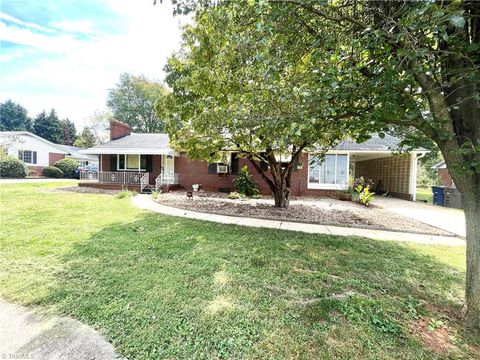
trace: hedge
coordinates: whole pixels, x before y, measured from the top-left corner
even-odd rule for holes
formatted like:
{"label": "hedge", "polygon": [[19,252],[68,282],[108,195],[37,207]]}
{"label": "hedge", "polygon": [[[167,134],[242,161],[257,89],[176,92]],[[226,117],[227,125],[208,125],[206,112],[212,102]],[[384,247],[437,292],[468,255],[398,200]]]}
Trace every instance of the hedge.
{"label": "hedge", "polygon": [[63,171],[58,168],[54,166],[48,166],[43,169],[43,175],[47,177],[56,178],[62,178],[64,175]]}
{"label": "hedge", "polygon": [[1,153],[0,154],[0,177],[5,178],[25,178],[28,174],[28,169],[26,165],[20,160],[11,156]]}
{"label": "hedge", "polygon": [[65,158],[60,160],[59,160],[53,165],[58,168],[64,173],[64,177],[68,178],[72,178],[76,169],[77,169],[79,165],[78,162],[70,158]]}

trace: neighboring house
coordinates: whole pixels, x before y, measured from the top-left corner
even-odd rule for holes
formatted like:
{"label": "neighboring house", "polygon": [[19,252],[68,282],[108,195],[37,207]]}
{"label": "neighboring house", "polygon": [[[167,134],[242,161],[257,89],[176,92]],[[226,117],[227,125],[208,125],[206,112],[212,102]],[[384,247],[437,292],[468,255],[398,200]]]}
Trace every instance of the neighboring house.
{"label": "neighboring house", "polygon": [[96,168],[98,168],[98,156],[94,155],[88,155],[80,153],[80,151],[85,150],[84,148],[74,147],[76,146],[60,145],[64,148],[70,153],[65,157],[70,158],[71,158],[75,160],[79,163],[79,166],[83,168],[83,167],[90,166]]}
{"label": "neighboring house", "polygon": [[455,185],[447,167],[445,161],[440,161],[431,168],[437,170],[437,174],[438,174],[441,180],[441,185],[449,187],[451,187],[455,186]]}
{"label": "neighboring house", "polygon": [[67,146],[53,143],[32,133],[25,131],[6,131],[0,133],[0,148],[9,155],[20,159],[26,164],[32,174],[37,175],[41,175],[44,167],[49,166],[53,166],[58,160],[70,157],[78,161],[86,160],[94,162],[99,160],[97,156],[86,156],[79,153],[80,148],[75,148],[75,151],[71,148]]}
{"label": "neighboring house", "polygon": [[[270,194],[270,189],[246,158],[237,158],[235,153],[231,153],[226,164],[214,163],[209,165],[206,161],[191,160],[170,148],[168,134],[134,134],[128,125],[114,120],[110,128],[110,141],[80,152],[99,156],[100,167],[97,182],[80,182],[81,186],[108,188],[125,186],[142,189],[147,186],[155,187],[175,185],[190,190],[194,184],[200,184],[202,189],[213,191],[229,191],[233,189],[233,182],[240,168],[247,165],[262,194]],[[415,201],[417,165],[417,158],[427,153],[427,149],[417,149],[405,155],[393,155],[392,151],[400,150],[399,146],[400,140],[388,135],[382,139],[376,134],[371,139],[358,145],[355,141],[344,141],[329,152],[321,164],[315,156],[306,152],[302,154],[292,176],[291,191],[294,196],[332,195],[336,191],[348,188],[349,173],[355,177],[363,176],[374,181],[376,187],[397,197]]]}

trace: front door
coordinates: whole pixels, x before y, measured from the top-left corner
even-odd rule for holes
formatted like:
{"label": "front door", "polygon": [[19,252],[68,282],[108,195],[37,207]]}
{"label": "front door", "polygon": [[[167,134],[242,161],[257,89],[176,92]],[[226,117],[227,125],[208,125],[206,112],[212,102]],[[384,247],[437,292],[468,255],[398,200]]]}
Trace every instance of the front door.
{"label": "front door", "polygon": [[174,170],[174,158],[175,157],[171,156],[164,155],[163,160],[163,170],[164,174],[170,177],[171,175],[173,178]]}

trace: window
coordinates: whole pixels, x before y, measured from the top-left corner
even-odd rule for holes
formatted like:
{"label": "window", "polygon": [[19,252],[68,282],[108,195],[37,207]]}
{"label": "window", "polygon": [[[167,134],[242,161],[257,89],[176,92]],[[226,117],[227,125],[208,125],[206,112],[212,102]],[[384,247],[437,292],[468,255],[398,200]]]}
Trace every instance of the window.
{"label": "window", "polygon": [[37,153],[36,151],[24,150],[20,150],[18,154],[19,154],[19,159],[28,164],[37,164]]}
{"label": "window", "polygon": [[308,188],[341,189],[348,187],[348,154],[327,154],[321,163],[319,158],[313,155],[309,157]]}
{"label": "window", "polygon": [[145,165],[146,161],[142,159],[143,161],[140,160],[141,158],[139,154],[120,154],[119,156],[118,154],[117,170],[135,170],[139,171],[141,170],[145,170],[145,167],[140,165]]}

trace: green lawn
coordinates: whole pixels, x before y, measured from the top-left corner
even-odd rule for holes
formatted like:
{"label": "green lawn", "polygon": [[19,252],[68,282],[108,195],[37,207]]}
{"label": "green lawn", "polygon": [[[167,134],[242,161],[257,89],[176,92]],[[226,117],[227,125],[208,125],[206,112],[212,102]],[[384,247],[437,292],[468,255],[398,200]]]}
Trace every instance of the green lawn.
{"label": "green lawn", "polygon": [[427,203],[432,204],[433,200],[433,196],[432,189],[430,188],[417,188],[416,193],[416,201],[419,201],[424,202],[426,199]]}
{"label": "green lawn", "polygon": [[[0,185],[0,237],[0,296],[10,301],[38,307],[49,313],[66,314],[98,329],[128,359],[201,358],[402,359],[429,359],[446,357],[471,358],[460,330],[457,315],[461,310],[464,278],[464,248],[415,246],[351,237],[342,237],[250,228],[162,216],[133,208],[128,198],[120,199],[105,195],[66,193],[52,191],[58,184]],[[427,347],[418,332],[418,319],[424,316],[444,322],[452,338],[452,350],[442,352],[439,346]],[[427,335],[435,337],[436,329]]]}

